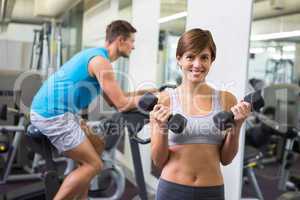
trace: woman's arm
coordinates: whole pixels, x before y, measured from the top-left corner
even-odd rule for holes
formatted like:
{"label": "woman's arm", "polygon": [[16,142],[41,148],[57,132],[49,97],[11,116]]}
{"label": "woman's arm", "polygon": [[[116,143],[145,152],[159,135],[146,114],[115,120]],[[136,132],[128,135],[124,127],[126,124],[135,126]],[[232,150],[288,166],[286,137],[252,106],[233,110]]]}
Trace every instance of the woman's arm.
{"label": "woman's arm", "polygon": [[221,148],[221,162],[223,166],[230,164],[234,158],[238,151],[239,143],[239,137],[240,127],[236,126],[227,131],[225,139]]}
{"label": "woman's arm", "polygon": [[165,92],[163,92],[159,94],[159,99],[158,103],[154,108],[152,112],[150,112],[150,120],[151,142],[151,155],[153,162],[158,168],[162,169],[168,160],[169,156],[168,141],[168,131],[166,127],[166,123],[170,115],[169,105],[170,105],[169,101],[170,103],[169,95]]}
{"label": "woman's arm", "polygon": [[227,111],[231,110],[232,111],[234,115],[235,125],[229,129],[228,129],[222,147],[221,145],[221,150],[220,154],[221,162],[223,165],[227,165],[231,163],[238,151],[239,145],[239,140],[240,130],[242,125],[244,121],[250,113],[251,107],[250,109],[250,104],[242,101],[242,102],[237,103],[236,99],[231,93],[227,92],[223,92],[221,96],[223,106],[226,112]]}

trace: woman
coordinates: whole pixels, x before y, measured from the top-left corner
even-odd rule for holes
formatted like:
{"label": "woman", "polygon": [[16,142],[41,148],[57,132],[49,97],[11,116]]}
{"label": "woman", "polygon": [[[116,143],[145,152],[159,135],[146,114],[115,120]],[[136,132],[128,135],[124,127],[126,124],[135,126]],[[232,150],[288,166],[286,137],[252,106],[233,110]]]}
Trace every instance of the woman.
{"label": "woman", "polygon": [[[242,101],[237,103],[236,99],[231,93],[224,91],[217,91],[205,82],[206,77],[216,56],[216,48],[212,37],[209,31],[198,29],[193,29],[184,33],[179,39],[177,48],[176,57],[183,74],[182,81],[178,88],[160,93],[159,98],[159,102],[150,114],[151,134],[151,147],[152,159],[155,165],[162,169],[157,192],[157,200],[180,200],[206,199],[220,200],[224,199],[224,187],[223,179],[220,168],[220,163],[227,165],[232,161],[238,151],[239,133],[243,122],[250,113],[250,104]],[[224,133],[217,130],[213,123],[212,117],[217,113],[223,110],[231,111],[234,113],[235,125]],[[182,134],[175,134],[165,128],[168,119],[171,113],[179,113],[185,116],[188,121],[187,126]]]}

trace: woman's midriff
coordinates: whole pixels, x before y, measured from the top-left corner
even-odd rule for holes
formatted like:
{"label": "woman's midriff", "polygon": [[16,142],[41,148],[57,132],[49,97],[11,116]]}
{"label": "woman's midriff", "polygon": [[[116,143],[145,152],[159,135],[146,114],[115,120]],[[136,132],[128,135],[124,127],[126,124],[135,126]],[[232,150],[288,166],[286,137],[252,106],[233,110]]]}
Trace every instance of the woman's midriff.
{"label": "woman's midriff", "polygon": [[223,179],[220,168],[220,162],[219,145],[203,144],[186,144],[184,145],[177,145],[169,147],[170,152],[169,159],[164,167],[162,171],[161,178],[168,181],[174,182],[180,184],[192,186],[212,186],[223,185]]}

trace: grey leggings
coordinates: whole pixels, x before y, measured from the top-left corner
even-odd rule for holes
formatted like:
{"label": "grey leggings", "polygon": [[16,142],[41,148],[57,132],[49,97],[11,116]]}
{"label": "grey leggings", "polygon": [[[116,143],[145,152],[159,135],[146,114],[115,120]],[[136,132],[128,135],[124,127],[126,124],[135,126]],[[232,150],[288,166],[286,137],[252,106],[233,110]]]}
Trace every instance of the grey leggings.
{"label": "grey leggings", "polygon": [[159,182],[156,195],[156,200],[224,200],[224,185],[218,186],[196,187],[195,187],[184,185],[179,184],[160,179]]}

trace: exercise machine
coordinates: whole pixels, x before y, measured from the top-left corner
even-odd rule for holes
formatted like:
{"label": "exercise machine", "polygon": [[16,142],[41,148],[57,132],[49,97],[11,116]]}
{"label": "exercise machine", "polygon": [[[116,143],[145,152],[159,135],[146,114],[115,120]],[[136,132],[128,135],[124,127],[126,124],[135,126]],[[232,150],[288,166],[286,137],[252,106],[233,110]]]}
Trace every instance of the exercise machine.
{"label": "exercise machine", "polygon": [[[123,171],[120,166],[115,163],[115,149],[121,138],[125,133],[130,139],[130,143],[138,192],[141,199],[146,200],[148,199],[147,194],[139,148],[139,144],[146,144],[150,142],[150,138],[144,139],[140,138],[138,134],[145,124],[149,122],[148,116],[136,110],[128,112],[116,113],[109,119],[103,119],[99,121],[88,122],[87,124],[98,134],[102,134],[108,140],[102,158],[104,162],[104,168],[103,173],[101,173],[93,179],[90,188],[89,195],[90,199],[97,200],[107,200],[120,199],[125,189],[125,177]],[[46,190],[45,196],[49,199],[53,198],[59,187],[59,181],[57,171],[53,165],[53,157],[49,149],[53,149],[47,138],[42,135],[39,130],[32,125],[29,125],[26,134],[30,141],[34,151],[38,153],[42,154],[44,160],[46,160],[46,168],[44,182]],[[110,196],[105,196],[107,191],[109,191],[115,183],[116,191]],[[110,179],[109,184],[101,181],[106,181]]]}
{"label": "exercise machine", "polygon": [[[25,149],[21,142],[24,137],[24,133],[27,133],[26,128],[26,123],[29,121],[27,116],[24,114],[19,112],[19,110],[7,107],[7,105],[2,105],[0,111],[1,119],[5,119],[9,112],[13,112],[19,116],[19,122],[17,126],[12,125],[8,125],[0,126],[0,133],[7,136],[10,135],[13,137],[12,142],[7,142],[7,148],[5,152],[1,152],[0,156],[3,158],[3,170],[0,179],[0,185],[4,186],[5,185],[22,181],[38,181],[44,179],[45,173],[40,170],[43,166],[48,165],[47,160],[42,158],[44,151],[37,151],[33,150],[35,152],[33,158],[31,166],[22,166],[22,173],[13,173],[13,163],[15,160],[19,149]],[[31,187],[30,190],[26,191],[23,193],[19,192],[19,194],[7,192],[7,193],[3,195],[7,198],[18,198],[22,197],[23,199],[28,198],[25,196],[38,196],[46,188],[40,187]],[[62,176],[69,174],[74,168],[73,163],[68,159],[61,157],[56,156],[56,157],[53,161],[55,166],[63,166],[64,170],[64,174]],[[26,140],[29,144],[28,146],[31,150],[37,145],[31,145],[30,141]],[[41,139],[42,144],[45,139]]]}

